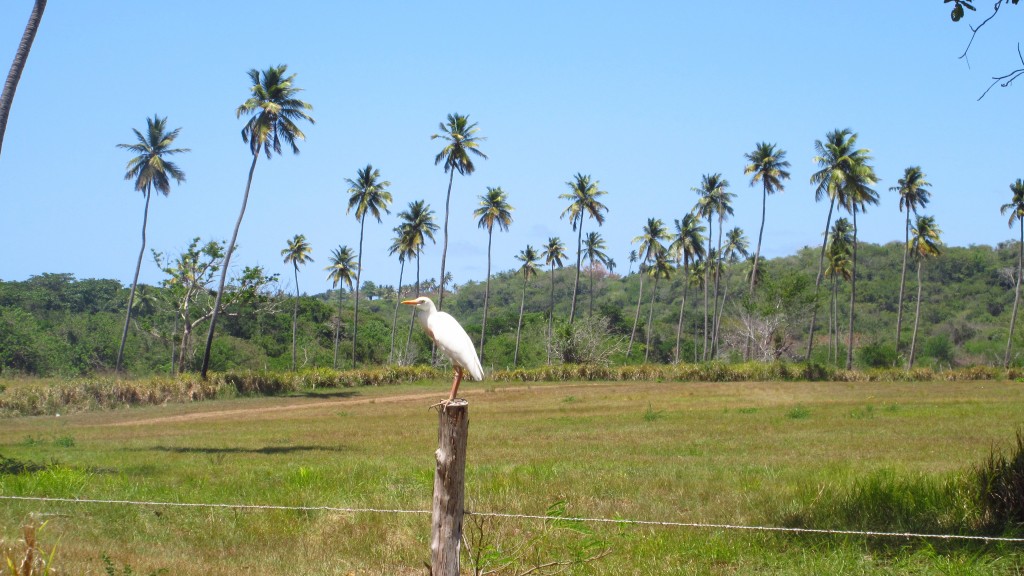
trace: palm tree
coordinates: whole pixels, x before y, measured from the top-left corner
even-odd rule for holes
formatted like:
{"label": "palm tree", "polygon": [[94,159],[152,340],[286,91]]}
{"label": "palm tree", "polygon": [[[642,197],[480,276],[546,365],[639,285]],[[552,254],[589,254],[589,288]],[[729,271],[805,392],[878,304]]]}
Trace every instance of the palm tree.
{"label": "palm tree", "polygon": [[837,199],[838,203],[852,215],[853,233],[851,276],[850,284],[851,289],[846,369],[852,369],[856,290],[856,273],[858,242],[857,213],[865,211],[866,204],[878,204],[878,193],[870,187],[878,181],[873,168],[867,163],[871,158],[865,149],[863,154],[857,156],[854,164],[847,175],[843,186],[838,190]]}
{"label": "palm tree", "polygon": [[357,360],[356,355],[361,278],[364,230],[366,215],[371,214],[380,224],[381,220],[381,212],[390,213],[388,207],[392,201],[392,194],[386,189],[391,185],[389,181],[380,180],[380,172],[368,164],[364,169],[357,169],[357,176],[355,180],[347,179],[349,198],[346,214],[351,212],[355,207],[355,217],[360,223],[360,236],[356,274],[355,297],[353,327],[353,343],[352,362],[355,369]]}
{"label": "palm tree", "polygon": [[[416,266],[415,296],[420,297],[420,265],[421,257],[427,239],[436,244],[435,233],[439,228],[434,219],[434,212],[424,200],[409,202],[408,210],[398,213],[399,217],[407,227],[407,231],[410,236],[410,243],[415,246]],[[415,317],[415,310],[411,310],[409,326],[406,342],[405,356],[408,356]]]}
{"label": "palm tree", "polygon": [[645,349],[644,362],[648,363],[651,343],[651,337],[654,330],[653,322],[654,308],[657,294],[658,282],[660,278],[670,279],[672,267],[669,262],[668,254],[666,250],[662,250],[655,255],[654,260],[648,268],[648,272],[654,279],[654,284],[651,297],[649,311],[649,316],[646,329]]}
{"label": "palm tree", "polygon": [[631,250],[628,256],[629,267],[627,272],[627,276],[631,274],[632,265],[638,261],[638,255],[636,250]]}
{"label": "palm tree", "polygon": [[0,95],[0,150],[2,150],[3,141],[10,112],[17,87],[28,57],[46,5],[46,0],[35,0],[32,11],[17,50],[2,91]]}
{"label": "palm tree", "polygon": [[914,327],[908,365],[908,369],[913,367],[920,314],[921,293],[922,285],[921,274],[922,264],[926,259],[939,256],[941,252],[941,241],[940,237],[941,231],[937,226],[933,217],[929,216],[918,216],[912,231],[912,237],[910,243],[910,249],[917,263],[917,292]]}
{"label": "palm tree", "polygon": [[[643,274],[651,270],[651,265],[660,256],[667,252],[663,242],[668,241],[670,236],[661,219],[649,218],[643,229],[643,233],[633,239],[631,243],[639,243],[638,256],[641,263],[639,292],[632,330],[626,356],[630,356],[639,316],[643,287]],[[659,277],[655,275],[656,280]]]}
{"label": "palm tree", "polygon": [[548,317],[547,337],[548,339],[548,356],[547,361],[550,365],[550,346],[553,330],[553,317],[554,303],[555,281],[555,267],[562,268],[563,264],[563,260],[566,256],[564,243],[557,237],[549,237],[547,243],[544,247],[542,255],[550,269],[551,290]]}
{"label": "palm tree", "polygon": [[115,371],[121,372],[123,357],[139,275],[146,245],[146,233],[151,193],[154,188],[165,196],[169,195],[171,177],[179,184],[185,181],[185,174],[167,157],[190,150],[170,147],[180,132],[180,128],[166,133],[166,118],[155,116],[147,119],[147,129],[145,134],[133,128],[136,139],[136,144],[118,144],[117,147],[129,150],[137,155],[127,162],[125,180],[134,180],[134,188],[143,194],[145,199],[142,229],[142,243],[138,257],[129,298],[125,321],[117,357]]}
{"label": "palm tree", "polygon": [[296,296],[293,309],[292,352],[292,362],[291,366],[292,372],[296,370],[297,317],[300,294],[298,280],[298,272],[299,266],[313,261],[311,255],[311,246],[306,240],[304,235],[298,234],[287,242],[287,247],[281,251],[281,255],[284,256],[284,263],[289,263],[293,264],[295,282]]}
{"label": "palm tree", "polygon": [[[439,123],[440,133],[431,135],[431,140],[439,138],[445,141],[447,145],[435,156],[435,165],[443,164],[445,173],[450,174],[445,206],[445,215],[443,231],[443,242],[440,279],[444,280],[446,273],[446,257],[448,245],[448,226],[452,185],[455,172],[464,175],[470,175],[476,170],[470,154],[472,154],[487,160],[488,156],[479,150],[479,143],[487,138],[476,136],[478,130],[476,123],[470,123],[468,115],[464,116],[456,113],[447,115],[447,122]],[[442,309],[444,296],[443,281],[439,293],[437,308]]]}
{"label": "palm tree", "polygon": [[679,351],[684,312],[689,284],[690,271],[689,266],[691,262],[702,261],[706,254],[703,244],[704,238],[703,233],[706,229],[695,214],[687,213],[682,220],[675,219],[676,232],[669,250],[677,262],[681,261],[684,269],[683,293],[677,325],[674,358],[675,363],[680,362]]}
{"label": "palm tree", "polygon": [[[749,243],[741,228],[735,227],[726,233],[726,241],[722,248],[722,260],[729,265],[730,270],[735,264],[739,263],[740,259],[748,257],[749,253]],[[721,310],[716,316],[716,320],[713,331],[713,336],[714,348],[717,349],[721,322],[721,317],[724,312],[727,300],[729,281],[729,275],[727,275],[725,281],[724,293],[722,299]]]}
{"label": "palm tree", "polygon": [[891,187],[890,191],[899,193],[899,208],[902,213],[906,207],[905,238],[897,312],[896,339],[896,353],[900,351],[905,279],[908,256],[911,250],[910,245],[910,232],[911,228],[910,215],[912,211],[916,215],[918,209],[926,206],[929,201],[931,193],[927,188],[931,184],[925,180],[925,175],[919,166],[906,167],[903,178],[898,180],[898,186]]}
{"label": "palm tree", "polygon": [[487,274],[485,288],[485,293],[479,350],[479,356],[482,363],[484,360],[484,351],[491,271],[491,251],[494,227],[496,223],[500,229],[507,232],[513,219],[511,214],[514,209],[507,201],[507,194],[499,187],[487,187],[487,192],[479,197],[479,206],[473,213],[478,219],[478,227],[487,229],[488,235],[488,251]]}
{"label": "palm tree", "polygon": [[270,159],[273,153],[282,155],[282,143],[289,145],[294,154],[300,153],[296,141],[305,139],[305,135],[295,122],[303,119],[314,125],[315,120],[307,113],[313,106],[296,98],[301,89],[294,86],[295,73],[286,77],[287,65],[280,65],[261,72],[252,68],[248,73],[251,83],[251,96],[236,109],[236,117],[251,115],[241,132],[243,142],[247,143],[253,156],[241,207],[225,257],[204,353],[201,374],[203,379],[207,378],[211,348],[220,311],[220,304],[239,230],[246,208],[255,167],[261,151]]}
{"label": "palm tree", "polygon": [[417,249],[408,223],[404,222],[392,230],[396,232],[389,250],[389,255],[393,255],[398,254],[400,265],[400,273],[398,283],[397,296],[393,316],[391,335],[391,345],[389,353],[389,364],[393,362],[394,357],[395,339],[397,324],[397,315],[402,302],[401,292],[404,275],[404,268],[406,261],[410,259],[416,255]]}
{"label": "palm tree", "polygon": [[573,231],[578,231],[577,254],[576,270],[569,319],[571,325],[574,320],[582,256],[582,233],[584,216],[588,216],[596,221],[599,226],[603,225],[605,218],[603,213],[608,211],[607,206],[600,202],[599,198],[607,193],[599,189],[599,182],[591,179],[590,175],[585,175],[577,173],[572,181],[566,183],[570,188],[570,192],[562,194],[558,198],[570,201],[570,205],[561,213],[560,218],[564,218],[568,214]]}
{"label": "palm tree", "polygon": [[606,244],[599,232],[591,231],[587,235],[584,241],[584,254],[590,265],[589,278],[589,289],[590,295],[588,312],[588,316],[592,316],[593,311],[594,289],[594,278],[595,264],[599,262],[607,266],[610,260],[606,252]]}
{"label": "palm tree", "polygon": [[1017,220],[1021,235],[1018,247],[1018,266],[1015,283],[1015,295],[1011,318],[1010,329],[1004,359],[1004,368],[1009,366],[1012,341],[1018,308],[1021,280],[1024,269],[1024,180],[1018,179],[1010,187],[1012,198],[1010,202],[1001,206],[1000,210],[1001,214],[1011,213],[1007,224],[1012,228],[1015,219]]}
{"label": "palm tree", "polygon": [[[708,219],[708,256],[711,261],[711,244],[712,217],[717,215],[719,223],[718,238],[718,249],[715,254],[721,254],[722,225],[726,216],[734,214],[730,203],[736,195],[727,191],[729,184],[719,173],[708,175],[703,175],[700,187],[690,189],[700,195],[694,211],[697,215]],[[704,349],[702,355],[702,359],[706,360],[714,357],[715,349],[711,349],[709,355],[708,342],[708,286],[711,282],[706,277],[704,288],[705,295],[704,330]],[[714,301],[717,309],[720,263],[716,258],[713,265],[704,269],[706,274],[714,273],[715,277],[714,292]],[[713,313],[712,318],[712,328],[716,320]]]}
{"label": "palm tree", "polygon": [[782,181],[790,179],[790,173],[786,170],[791,164],[785,160],[786,151],[776,148],[776,144],[770,144],[766,142],[761,142],[755,145],[755,150],[744,155],[749,163],[744,170],[744,174],[752,174],[750,185],[753,186],[761,181],[762,186],[762,215],[757,247],[755,251],[750,286],[750,294],[753,294],[758,265],[766,214],[766,200],[768,195],[785,190]]}
{"label": "palm tree", "polygon": [[350,247],[342,245],[332,251],[329,263],[325,270],[329,271],[328,279],[332,281],[332,287],[338,290],[338,317],[335,325],[334,342],[333,368],[337,369],[338,348],[343,300],[343,291],[345,284],[352,291],[357,269],[356,257]]}
{"label": "palm tree", "polygon": [[540,257],[532,246],[528,245],[515,258],[523,263],[519,270],[523,275],[523,289],[517,327],[513,367],[517,367],[522,321],[524,312],[526,291],[529,279],[537,273],[537,264]]}
{"label": "palm tree", "polygon": [[816,202],[827,196],[831,202],[825,228],[815,287],[815,295],[809,332],[806,359],[810,359],[813,348],[818,296],[822,276],[827,237],[837,199],[851,171],[861,158],[867,154],[867,150],[855,148],[858,135],[848,129],[836,129],[826,134],[826,141],[816,140],[814,145],[816,153],[814,160],[821,168],[810,177],[810,184],[817,184],[815,195]]}
{"label": "palm tree", "polygon": [[[832,279],[830,314],[830,346],[836,355],[832,359],[837,362],[839,338],[838,299],[838,280],[848,281],[852,279],[851,264],[853,237],[853,226],[847,218],[838,218],[833,224],[826,241],[827,249],[828,266],[825,271],[825,276]],[[835,338],[834,343],[832,339],[833,333]]]}

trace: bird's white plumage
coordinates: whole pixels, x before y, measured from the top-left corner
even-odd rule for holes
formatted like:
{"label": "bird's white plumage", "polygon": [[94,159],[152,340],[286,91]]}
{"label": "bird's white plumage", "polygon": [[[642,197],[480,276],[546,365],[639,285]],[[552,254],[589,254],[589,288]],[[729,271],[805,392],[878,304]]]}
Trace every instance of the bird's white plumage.
{"label": "bird's white plumage", "polygon": [[484,378],[483,370],[472,340],[455,318],[445,312],[437,310],[434,304],[429,298],[421,297],[414,300],[404,302],[415,306],[418,312],[417,319],[421,325],[437,346],[451,361],[454,365],[463,368],[473,380],[480,381]]}

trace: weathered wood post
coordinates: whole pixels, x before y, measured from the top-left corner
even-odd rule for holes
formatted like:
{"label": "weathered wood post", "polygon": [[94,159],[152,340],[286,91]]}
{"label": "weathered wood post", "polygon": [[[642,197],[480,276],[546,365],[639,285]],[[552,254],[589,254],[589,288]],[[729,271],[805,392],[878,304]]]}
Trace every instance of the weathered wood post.
{"label": "weathered wood post", "polygon": [[436,466],[433,497],[431,552],[431,576],[458,576],[460,567],[460,549],[463,525],[464,507],[464,484],[468,429],[468,401],[457,399],[439,409],[438,448],[436,452]]}

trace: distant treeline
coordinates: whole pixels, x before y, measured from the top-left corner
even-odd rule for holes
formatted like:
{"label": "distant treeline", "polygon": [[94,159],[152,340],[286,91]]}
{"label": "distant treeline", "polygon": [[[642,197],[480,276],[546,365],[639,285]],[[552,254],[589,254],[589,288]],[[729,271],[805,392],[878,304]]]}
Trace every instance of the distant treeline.
{"label": "distant treeline", "polygon": [[[553,298],[551,272],[542,269],[527,281],[518,367],[529,368],[560,362],[622,364],[691,362],[706,356],[704,291],[699,279],[677,267],[658,283],[634,267],[621,277],[598,265],[582,270],[575,323],[568,322],[574,272],[570,267],[555,270]],[[115,365],[129,289],[116,280],[76,279],[73,275],[45,273],[20,282],[0,282],[0,371],[3,375],[78,376],[110,372]],[[933,368],[1002,364],[1014,295],[1017,243],[997,246],[948,247],[923,268],[916,365]],[[805,248],[790,257],[762,260],[753,299],[749,298],[749,260],[725,265],[721,277],[716,359],[725,362],[748,360],[804,361],[807,333],[814,301],[818,248]],[[860,368],[901,366],[905,361],[916,311],[916,275],[907,275],[901,352],[896,354],[896,317],[903,249],[900,243],[877,245],[861,243],[858,256],[854,364]],[[171,285],[139,287],[125,354],[125,369],[132,375],[169,374],[197,369],[196,342],[184,338],[186,329],[205,335],[204,315],[214,300],[210,290],[198,291],[185,307],[182,292]],[[212,370],[289,370],[291,363],[293,297],[269,283],[255,297],[227,299],[212,352]],[[422,365],[431,362],[430,344],[405,307],[395,310],[399,297],[411,297],[414,287],[377,286],[367,281],[362,291],[356,352],[358,365]],[[297,364],[302,369],[352,367],[353,295],[347,291],[300,297],[298,311]],[[524,276],[509,270],[491,277],[484,368],[512,369]],[[827,367],[844,364],[848,308],[833,303],[849,301],[849,284],[838,277],[824,279],[819,295],[813,362]],[[474,340],[479,343],[484,295],[483,282],[468,282],[445,294],[445,309],[457,317]],[[1015,338],[1011,365],[1024,364]],[[335,353],[335,327],[341,341]],[[547,315],[554,310],[551,334]]]}

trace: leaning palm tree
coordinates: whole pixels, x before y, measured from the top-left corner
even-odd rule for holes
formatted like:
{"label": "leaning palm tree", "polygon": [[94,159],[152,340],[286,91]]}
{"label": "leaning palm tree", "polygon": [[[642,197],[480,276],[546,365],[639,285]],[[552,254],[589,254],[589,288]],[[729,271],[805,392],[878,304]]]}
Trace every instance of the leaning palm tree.
{"label": "leaning palm tree", "polygon": [[179,184],[185,181],[185,174],[167,157],[190,151],[187,149],[171,147],[180,132],[180,128],[166,132],[166,118],[155,116],[147,119],[147,129],[145,134],[133,128],[136,139],[136,144],[118,144],[117,147],[129,150],[137,155],[127,162],[125,180],[134,180],[134,188],[143,194],[145,199],[142,229],[142,243],[138,257],[129,298],[125,322],[118,351],[115,372],[121,372],[123,357],[139,275],[146,245],[146,233],[151,195],[154,188],[165,196],[169,195],[171,177]]}
{"label": "leaning palm tree", "polygon": [[[703,175],[700,187],[690,188],[700,196],[694,210],[697,215],[708,219],[708,253],[710,261],[712,220],[713,216],[717,215],[719,224],[718,237],[718,248],[715,254],[721,254],[721,244],[723,223],[726,217],[734,213],[731,202],[736,195],[727,191],[729,184],[719,173],[708,175]],[[710,280],[706,278],[704,288],[705,296],[704,329],[704,348],[701,358],[705,360],[713,358],[716,351],[713,346],[709,351],[708,344],[709,331],[708,320],[708,291]],[[720,269],[720,262],[712,259],[712,266],[704,268],[707,274],[714,274],[714,301],[717,309]],[[711,326],[715,326],[715,317],[713,313]]]}
{"label": "leaning palm tree", "polygon": [[706,254],[703,244],[704,238],[703,234],[706,229],[695,214],[689,213],[684,216],[682,220],[676,219],[675,224],[676,232],[668,249],[678,264],[681,260],[684,269],[683,292],[677,324],[674,354],[674,363],[680,362],[679,352],[684,310],[686,303],[690,273],[689,267],[691,263],[702,261]]}
{"label": "leaning palm tree", "polygon": [[917,294],[915,308],[915,319],[910,352],[907,367],[912,368],[914,363],[920,311],[922,283],[921,276],[922,263],[927,259],[940,256],[942,243],[940,237],[941,231],[936,224],[933,216],[918,216],[912,231],[910,243],[910,248],[917,265]]}
{"label": "leaning palm tree", "polygon": [[35,0],[34,5],[17,50],[2,91],[0,95],[0,149],[1,151],[10,111],[19,81],[28,57],[46,5],[46,0]]}
{"label": "leaning palm tree", "polygon": [[852,215],[853,234],[851,276],[850,284],[851,290],[849,313],[848,345],[847,349],[846,370],[852,369],[856,290],[856,272],[858,244],[857,212],[864,212],[867,204],[878,204],[878,193],[870,187],[877,182],[873,167],[866,163],[872,158],[865,153],[858,156],[854,165],[846,176],[844,184],[839,190],[837,197],[838,203]]}
{"label": "leaning palm tree", "polygon": [[584,241],[584,253],[585,257],[589,262],[589,290],[590,294],[589,301],[588,316],[593,316],[594,286],[594,274],[597,262],[608,266],[610,259],[606,252],[606,244],[599,232],[591,231],[587,235]]}
{"label": "leaning palm tree", "polygon": [[643,229],[643,234],[633,238],[632,243],[639,243],[638,256],[641,263],[639,292],[634,321],[626,354],[627,358],[630,356],[635,337],[636,329],[638,322],[643,291],[643,276],[651,270],[651,266],[657,258],[667,252],[663,242],[670,240],[670,236],[661,219],[649,218]]}
{"label": "leaning palm tree", "polygon": [[[470,123],[468,115],[464,116],[456,113],[447,115],[447,122],[439,123],[440,133],[431,135],[431,140],[440,138],[447,143],[435,158],[435,165],[443,163],[445,173],[450,174],[445,206],[445,214],[443,230],[443,241],[440,278],[444,280],[446,273],[446,259],[448,244],[448,225],[450,210],[450,200],[454,174],[471,175],[475,170],[471,154],[487,160],[487,155],[479,150],[479,143],[487,138],[476,136],[478,130],[476,123]],[[443,281],[438,296],[437,308],[442,309],[444,296]]]}
{"label": "leaning palm tree", "polygon": [[750,294],[753,294],[755,283],[766,215],[766,200],[768,195],[784,191],[783,180],[789,179],[791,174],[785,169],[790,167],[790,163],[785,160],[786,151],[766,142],[759,142],[753,151],[744,155],[749,163],[744,169],[744,174],[752,174],[750,185],[753,186],[759,182],[762,184],[762,216],[757,245],[754,256],[750,287]]}
{"label": "leaning palm tree", "polygon": [[236,109],[236,117],[251,115],[240,133],[244,142],[249,145],[253,158],[250,168],[241,207],[224,260],[207,338],[201,372],[203,380],[207,377],[211,348],[220,311],[221,300],[238,234],[246,208],[257,160],[262,151],[270,160],[273,153],[282,155],[282,143],[289,145],[294,154],[300,153],[296,141],[305,139],[305,135],[295,122],[303,119],[313,124],[315,120],[307,113],[313,106],[296,98],[301,90],[293,85],[295,74],[286,77],[287,65],[280,65],[261,72],[255,69],[249,71],[251,96]]}
{"label": "leaning palm tree", "polygon": [[[713,331],[713,335],[714,349],[718,348],[721,320],[726,305],[728,294],[729,279],[731,275],[731,269],[743,258],[749,257],[749,243],[741,228],[735,227],[726,233],[726,241],[722,248],[722,261],[729,265],[728,272],[725,278],[722,302],[720,312],[716,314],[716,320]],[[750,280],[756,280],[756,277]]]}
{"label": "leaning palm tree", "polygon": [[[407,231],[410,236],[411,243],[415,246],[416,268],[415,296],[420,297],[420,276],[421,270],[420,266],[422,254],[428,238],[432,243],[436,243],[434,234],[439,228],[434,219],[434,212],[424,200],[409,202],[407,211],[399,212],[398,216],[407,227]],[[408,357],[415,319],[415,310],[411,310],[409,326],[406,341],[405,356]]]}
{"label": "leaning palm tree", "polygon": [[495,224],[502,230],[507,232],[513,220],[512,215],[513,208],[507,201],[507,195],[500,186],[495,188],[487,187],[487,192],[479,197],[479,206],[473,213],[478,219],[478,227],[486,229],[488,233],[487,266],[483,312],[479,350],[479,356],[482,363],[484,360],[484,348],[490,288],[493,231]]}
{"label": "leaning palm tree", "polygon": [[523,289],[517,327],[513,366],[515,368],[518,363],[518,354],[520,346],[520,341],[522,321],[524,312],[526,291],[529,279],[537,274],[537,264],[540,256],[532,246],[528,245],[516,257],[522,264],[519,270],[523,275]]}
{"label": "leaning palm tree", "polygon": [[333,368],[338,369],[338,349],[343,301],[344,286],[348,285],[350,291],[352,291],[357,268],[356,257],[350,247],[344,245],[333,250],[329,262],[325,270],[329,271],[328,279],[332,281],[332,287],[338,290],[338,309],[334,335],[334,345]]}
{"label": "leaning palm tree", "polygon": [[905,234],[904,251],[901,272],[897,311],[896,340],[896,353],[900,351],[905,280],[908,256],[911,252],[910,243],[910,235],[911,225],[910,216],[912,211],[917,216],[917,210],[926,206],[929,201],[931,193],[927,188],[931,185],[925,179],[925,175],[919,166],[906,167],[903,178],[898,180],[898,185],[890,188],[890,191],[899,193],[899,208],[902,213],[906,207]]}
{"label": "leaning palm tree", "polygon": [[408,223],[404,222],[393,229],[395,235],[389,250],[389,255],[397,254],[400,264],[400,273],[398,283],[397,296],[393,316],[391,332],[391,343],[388,361],[390,365],[394,360],[395,338],[397,326],[397,318],[402,299],[401,294],[405,263],[417,254],[417,247]]}
{"label": "leaning palm tree", "polygon": [[380,180],[380,172],[368,164],[364,169],[357,169],[357,179],[345,179],[348,186],[349,199],[346,214],[355,209],[354,217],[360,222],[360,235],[356,276],[353,328],[353,341],[352,356],[353,368],[356,368],[357,358],[356,354],[357,344],[359,307],[363,249],[363,242],[366,216],[370,213],[380,224],[381,220],[381,212],[390,213],[389,206],[392,201],[392,195],[387,189],[390,185],[390,181]]}
{"label": "leaning palm tree", "polygon": [[814,147],[817,155],[813,159],[819,166],[819,170],[810,176],[810,183],[817,185],[815,192],[815,202],[821,201],[826,195],[831,201],[825,228],[815,286],[815,296],[809,330],[806,358],[810,359],[813,348],[818,299],[818,295],[822,278],[827,236],[831,223],[833,212],[840,194],[851,172],[858,163],[862,163],[869,151],[865,149],[856,149],[858,135],[847,128],[834,130],[826,134],[826,141],[816,140]]}
{"label": "leaning palm tree", "polygon": [[555,267],[562,268],[564,259],[566,256],[564,243],[557,237],[549,237],[547,243],[544,247],[542,255],[550,269],[551,288],[548,315],[548,325],[547,329],[548,347],[548,354],[547,361],[550,365],[550,344],[552,336],[553,326],[554,297],[555,287]]}
{"label": "leaning palm tree", "polygon": [[287,242],[287,247],[280,252],[284,259],[284,263],[293,263],[296,294],[293,310],[292,343],[292,357],[291,370],[296,371],[297,317],[300,294],[298,279],[298,274],[299,266],[313,261],[311,255],[311,246],[306,240],[304,235],[298,234]]}
{"label": "leaning palm tree", "polygon": [[591,179],[590,175],[585,175],[577,173],[572,181],[566,183],[570,188],[570,192],[562,194],[558,198],[570,201],[570,205],[561,213],[560,218],[564,218],[568,214],[573,231],[578,231],[577,254],[576,270],[570,310],[569,323],[573,323],[575,314],[582,257],[582,234],[584,217],[588,216],[596,221],[599,226],[603,225],[605,218],[604,213],[608,211],[607,206],[600,202],[599,198],[608,193],[599,189],[599,182]]}
{"label": "leaning palm tree", "polygon": [[666,250],[662,250],[655,255],[654,260],[648,269],[648,274],[654,277],[654,285],[652,291],[649,310],[649,314],[646,331],[644,362],[648,363],[651,344],[651,338],[654,330],[653,319],[658,287],[658,281],[662,278],[669,279],[671,276],[672,267]]}
{"label": "leaning palm tree", "polygon": [[828,265],[825,270],[825,276],[832,279],[829,328],[829,344],[835,356],[830,356],[830,361],[838,362],[839,328],[838,299],[838,284],[840,280],[848,281],[852,279],[851,265],[853,238],[853,226],[847,218],[838,218],[833,224],[826,241]]}
{"label": "leaning palm tree", "polygon": [[1021,279],[1024,274],[1024,180],[1018,179],[1010,187],[1012,198],[1010,202],[1001,206],[1000,210],[1001,214],[1011,214],[1007,224],[1012,228],[1015,219],[1021,231],[1020,241],[1018,247],[1018,265],[1015,283],[1015,290],[1014,303],[1011,316],[1010,329],[1004,359],[1004,368],[1009,366],[1011,349],[1019,301]]}

